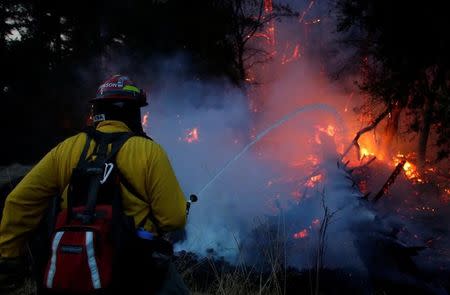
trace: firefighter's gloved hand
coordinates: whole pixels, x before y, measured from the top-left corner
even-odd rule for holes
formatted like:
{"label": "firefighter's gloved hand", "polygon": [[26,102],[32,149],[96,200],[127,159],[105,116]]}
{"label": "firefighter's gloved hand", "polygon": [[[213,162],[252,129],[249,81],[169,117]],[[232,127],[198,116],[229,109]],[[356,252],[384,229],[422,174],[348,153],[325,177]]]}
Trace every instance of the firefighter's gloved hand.
{"label": "firefighter's gloved hand", "polygon": [[25,260],[23,257],[11,258],[6,258],[0,257],[0,295],[9,290],[13,290],[21,286],[24,281],[26,274],[27,269]]}

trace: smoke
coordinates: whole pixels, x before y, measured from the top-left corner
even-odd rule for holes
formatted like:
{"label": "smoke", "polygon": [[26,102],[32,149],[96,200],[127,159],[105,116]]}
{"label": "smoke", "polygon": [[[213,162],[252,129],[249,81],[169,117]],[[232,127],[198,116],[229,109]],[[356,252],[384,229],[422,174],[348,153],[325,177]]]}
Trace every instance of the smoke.
{"label": "smoke", "polygon": [[[182,73],[189,73],[181,65],[190,66],[186,59],[178,57],[160,63],[165,65],[157,70],[159,82],[153,83],[159,87],[150,90],[150,106],[142,111],[149,114],[146,132],[166,149],[185,194],[203,192],[199,196],[199,202],[193,205],[186,230],[188,239],[176,245],[177,250],[193,251],[201,256],[214,254],[234,263],[243,260],[247,263],[260,263],[262,258],[255,249],[275,239],[259,234],[266,226],[280,225],[279,216],[283,216],[284,229],[276,238],[291,243],[287,255],[288,264],[298,267],[310,267],[317,244],[317,233],[324,216],[324,204],[334,214],[329,227],[329,239],[334,241],[327,252],[327,264],[334,266],[360,266],[361,262],[357,258],[349,229],[356,216],[366,215],[373,219],[372,213],[360,209],[359,200],[362,195],[351,183],[345,171],[337,167],[336,139],[345,140],[346,127],[330,98],[343,97],[314,70],[314,65],[303,62],[287,72],[286,77],[272,84],[272,94],[268,98],[263,112],[254,114],[249,110],[248,99],[241,90],[224,81],[203,81]],[[317,140],[318,127],[336,126],[336,136],[332,137],[322,132]],[[318,173],[323,177],[321,182],[307,189],[305,182]],[[197,128],[198,140],[190,142],[186,139],[193,128]],[[305,228],[308,236],[298,241],[294,238],[295,234]],[[205,186],[224,167],[228,168],[204,190]],[[317,157],[320,164],[310,164],[307,159],[312,156]],[[230,163],[233,157],[246,150],[237,161]],[[303,255],[297,254],[298,247],[303,249]],[[292,111],[300,107],[305,107],[300,111]],[[266,133],[271,126],[276,128]]]}
{"label": "smoke", "polygon": [[[383,265],[390,269],[389,274],[399,274],[392,250],[421,245],[426,241],[414,239],[412,233],[404,234],[405,229],[422,233],[426,236],[433,236],[432,231],[395,215],[394,203],[383,211],[372,206],[352,180],[357,178],[341,163],[338,154],[346,148],[355,134],[362,126],[353,110],[364,101],[351,82],[354,76],[335,82],[327,73],[339,71],[340,61],[353,53],[336,47],[333,33],[334,19],[325,17],[319,26],[312,25],[303,36],[293,36],[297,21],[288,21],[277,25],[277,37],[280,44],[299,41],[301,46],[299,58],[282,65],[278,59],[255,70],[263,83],[250,97],[257,106],[256,113],[249,105],[249,98],[239,89],[224,80],[201,80],[197,78],[188,59],[181,56],[158,60],[158,66],[153,65],[154,89],[150,89],[151,99],[150,106],[143,111],[150,113],[147,132],[166,149],[186,195],[202,191],[198,203],[193,204],[186,229],[187,239],[175,245],[177,250],[193,251],[200,256],[217,255],[233,263],[263,264],[268,261],[267,251],[278,251],[288,265],[303,268],[316,267],[318,249],[324,246],[322,261],[326,267],[357,269],[360,273],[382,275]],[[301,107],[326,104],[326,110],[318,108],[299,113],[278,126],[277,122]],[[370,188],[374,191],[380,188],[392,169],[384,167],[384,172],[373,177],[374,182]],[[402,197],[407,192],[413,194],[413,188],[406,189],[407,179],[402,178],[394,194]],[[197,127],[198,141],[186,142],[186,136]],[[318,6],[318,12],[311,8],[309,20],[318,18],[324,9]],[[223,173],[203,191],[204,187],[225,167]],[[400,229],[403,240],[399,240],[392,234]],[[332,126],[332,136],[323,131]],[[264,132],[274,124],[277,125],[272,131]],[[380,242],[384,245],[379,249],[374,246]],[[427,255],[439,260],[435,253]],[[409,254],[405,254],[404,260],[409,262]],[[325,226],[326,230],[321,239],[321,231]],[[230,163],[238,154],[240,159]],[[253,144],[262,134],[262,138]]]}
{"label": "smoke", "polygon": [[[166,149],[181,185],[186,195],[199,192],[208,181],[236,154],[242,149],[248,136],[251,120],[247,104],[247,99],[240,90],[222,81],[201,81],[184,77],[178,73],[164,71],[159,74],[166,83],[158,84],[158,89],[151,90],[152,99],[148,108],[142,111],[150,113],[146,132]],[[239,240],[241,233],[246,231],[252,218],[264,212],[264,204],[255,193],[254,185],[270,175],[270,166],[265,167],[250,154],[225,173],[213,186],[200,196],[199,202],[193,205],[187,228],[187,240],[177,248],[193,251],[201,255],[206,255],[208,249],[213,249],[232,260],[236,252],[235,238]],[[193,128],[197,128],[198,140],[189,143],[185,138]],[[181,60],[175,60],[170,62],[177,63]]]}
{"label": "smoke", "polygon": [[[156,57],[148,61],[147,69],[134,78],[149,91],[149,106],[142,110],[142,114],[149,114],[145,132],[166,149],[185,195],[202,192],[197,203],[193,204],[186,229],[187,239],[175,245],[177,251],[185,250],[194,252],[200,256],[215,255],[234,263],[264,264],[267,259],[267,248],[280,253],[289,265],[301,268],[315,268],[318,250],[324,245],[323,262],[326,267],[339,268],[352,268],[368,274],[367,265],[373,263],[372,254],[375,250],[381,258],[384,254],[372,246],[373,234],[387,245],[398,245],[389,236],[393,229],[407,228],[413,231],[414,227],[395,216],[387,216],[386,212],[395,212],[392,203],[382,215],[363,198],[363,194],[352,180],[356,177],[341,164],[338,153],[346,148],[357,130],[363,127],[352,110],[364,101],[351,81],[354,77],[337,81],[330,79],[329,73],[339,71],[343,57],[349,56],[353,52],[336,47],[333,33],[335,26],[334,21],[317,2],[303,19],[311,24],[300,26],[297,19],[290,19],[276,24],[277,52],[284,52],[286,62],[280,62],[281,57],[252,70],[262,85],[253,87],[249,98],[244,92],[225,79],[200,79],[194,66],[187,55]],[[383,168],[370,189],[376,191],[388,177],[390,168]],[[106,73],[117,73],[131,61],[116,56],[114,60],[122,60],[125,65],[115,63],[114,68],[105,69]],[[399,196],[415,191],[402,185],[392,193]],[[291,55],[297,43],[300,49],[298,57]],[[304,107],[308,109],[292,116],[288,115]],[[328,227],[321,242],[321,229]],[[256,112],[249,104],[249,100],[257,105]],[[287,115],[290,119],[278,125]],[[432,233],[421,228],[420,232]],[[405,178],[400,183],[409,183]],[[238,155],[239,159],[230,163]],[[320,105],[325,107],[307,107]],[[275,126],[270,132],[264,132]]]}
{"label": "smoke", "polygon": [[[256,142],[236,161],[230,164],[220,177],[199,195],[199,202],[193,205],[186,230],[188,239],[176,245],[176,249],[191,251],[203,256],[213,253],[235,263],[242,259],[246,262],[259,263],[261,259],[255,250],[258,243],[264,244],[273,237],[262,236],[257,233],[268,224],[279,223],[278,216],[285,216],[285,230],[276,237],[296,245],[288,254],[288,263],[301,268],[311,266],[311,258],[317,247],[315,235],[323,219],[322,193],[331,212],[338,211],[329,230],[333,242],[327,254],[332,265],[347,265],[357,257],[348,237],[348,228],[360,195],[341,172],[335,171],[337,161],[336,144],[343,145],[349,135],[341,117],[341,106],[348,102],[348,95],[339,85],[331,83],[321,67],[320,62],[307,56],[281,67],[277,61],[267,65],[270,70],[256,69],[261,74],[260,79],[268,81],[259,89],[262,93],[255,98],[260,110],[256,114],[249,109],[248,99],[243,92],[224,80],[207,81],[198,79],[188,58],[179,55],[150,62],[152,82],[149,88],[150,106],[142,111],[149,114],[147,133],[166,149],[185,194],[198,193],[225,166],[263,131],[288,114],[299,108],[314,104],[321,104],[327,107],[311,108],[294,116]],[[325,128],[330,124],[335,126],[337,143],[322,136],[321,144],[316,143],[318,128]],[[315,170],[319,170],[324,179],[318,184],[308,188],[305,184]],[[296,21],[277,26],[277,32],[293,31]],[[186,137],[196,127],[199,141],[187,142]],[[309,236],[295,242],[294,235],[304,228]],[[304,248],[306,254],[300,256],[294,249],[299,246]],[[321,166],[309,163],[311,157],[317,157]],[[319,220],[319,224],[309,228],[314,220]],[[307,47],[301,51],[307,55]],[[274,71],[275,75],[265,74]]]}

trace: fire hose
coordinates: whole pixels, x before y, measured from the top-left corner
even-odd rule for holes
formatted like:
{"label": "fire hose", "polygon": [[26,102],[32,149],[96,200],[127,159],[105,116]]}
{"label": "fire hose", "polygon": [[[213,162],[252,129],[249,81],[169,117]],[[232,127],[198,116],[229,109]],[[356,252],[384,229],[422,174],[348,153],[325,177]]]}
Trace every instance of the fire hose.
{"label": "fire hose", "polygon": [[[312,110],[320,110],[328,112],[334,115],[336,119],[340,124],[342,129],[343,134],[345,134],[345,126],[344,122],[342,118],[336,110],[332,107],[326,104],[311,104],[299,108],[293,112],[286,115],[277,121],[269,127],[261,132],[249,143],[233,158],[227,162],[225,166],[220,170],[216,174],[199,192],[200,195],[209,188],[209,186],[213,183],[236,161],[244,154],[256,143],[262,138],[264,137],[274,129],[275,129],[282,125],[286,122],[296,117],[300,114]],[[188,214],[192,203],[197,202],[198,198],[196,194],[191,194],[188,202],[187,200],[186,212],[188,216]]]}

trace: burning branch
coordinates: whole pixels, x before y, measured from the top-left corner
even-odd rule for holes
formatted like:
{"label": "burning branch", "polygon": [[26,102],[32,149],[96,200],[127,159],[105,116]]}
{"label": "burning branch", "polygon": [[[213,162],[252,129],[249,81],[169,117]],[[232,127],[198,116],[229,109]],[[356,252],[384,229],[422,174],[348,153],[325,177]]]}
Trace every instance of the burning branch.
{"label": "burning branch", "polygon": [[406,163],[406,159],[403,159],[396,167],[382,188],[373,199],[372,202],[375,203],[384,195],[386,194],[389,188],[394,182],[398,175],[399,175],[403,168]]}
{"label": "burning branch", "polygon": [[349,146],[345,151],[341,157],[341,160],[346,156],[353,146],[355,146],[357,150],[357,154],[359,158],[360,152],[360,146],[358,142],[359,138],[364,134],[374,129],[390,112],[391,108],[387,107],[385,111],[384,111],[368,126],[358,131],[355,137],[352,142]]}
{"label": "burning branch", "polygon": [[313,6],[315,2],[315,0],[311,0],[308,6],[302,13],[299,19],[299,23],[303,23],[304,19],[306,15],[311,9]]}
{"label": "burning branch", "polygon": [[[231,26],[232,30],[231,36],[236,56],[234,63],[238,71],[239,79],[246,80],[252,67],[258,64],[265,63],[273,58],[276,52],[275,27],[274,21],[281,17],[291,17],[298,16],[288,6],[278,5],[273,5],[272,0],[238,0],[234,1],[225,1],[225,8],[230,9],[233,15]],[[264,45],[252,42],[255,37],[261,37],[266,41]],[[254,46],[249,45],[251,42]]]}

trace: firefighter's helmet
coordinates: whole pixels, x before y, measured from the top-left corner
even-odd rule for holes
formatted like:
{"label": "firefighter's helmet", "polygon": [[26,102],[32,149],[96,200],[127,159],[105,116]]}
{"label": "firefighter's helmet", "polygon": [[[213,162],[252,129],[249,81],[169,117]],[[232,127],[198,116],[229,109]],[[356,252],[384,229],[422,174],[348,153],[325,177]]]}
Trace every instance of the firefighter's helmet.
{"label": "firefighter's helmet", "polygon": [[114,75],[101,84],[97,91],[96,97],[90,100],[90,102],[95,104],[97,102],[135,102],[141,107],[148,105],[147,100],[146,94],[144,90],[137,87],[132,80],[130,80],[127,76],[119,75]]}

